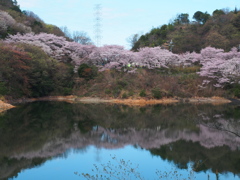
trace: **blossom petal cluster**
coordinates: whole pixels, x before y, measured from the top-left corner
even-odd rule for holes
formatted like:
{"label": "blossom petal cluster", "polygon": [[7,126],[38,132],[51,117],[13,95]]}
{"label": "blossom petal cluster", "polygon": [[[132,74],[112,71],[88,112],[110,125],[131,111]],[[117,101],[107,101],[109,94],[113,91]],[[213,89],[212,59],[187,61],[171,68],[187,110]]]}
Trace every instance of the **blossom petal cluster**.
{"label": "blossom petal cluster", "polygon": [[[207,48],[201,50],[201,54],[200,63],[202,65],[201,69],[199,73],[200,76],[203,76],[209,78],[208,83],[212,82],[213,83],[215,87],[224,87],[224,85],[229,84],[236,83],[240,84],[240,52],[237,51],[237,48],[232,48],[232,50],[228,52],[224,52],[224,50],[211,47],[207,47]],[[207,85],[206,81],[205,82]]]}
{"label": "blossom petal cluster", "polygon": [[31,28],[26,26],[25,25],[21,23],[17,23],[13,17],[8,13],[4,11],[0,10],[0,33],[7,33],[7,31],[11,28],[24,33],[31,32]]}

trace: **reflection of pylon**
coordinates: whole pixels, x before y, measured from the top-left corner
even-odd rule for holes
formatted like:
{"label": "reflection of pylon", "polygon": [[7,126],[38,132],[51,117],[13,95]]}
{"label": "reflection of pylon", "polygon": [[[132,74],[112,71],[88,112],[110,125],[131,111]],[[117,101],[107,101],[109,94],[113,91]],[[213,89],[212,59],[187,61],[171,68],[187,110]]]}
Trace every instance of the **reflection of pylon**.
{"label": "reflection of pylon", "polygon": [[101,8],[102,10],[101,4],[96,4],[95,7],[95,24],[94,26],[95,30],[94,28],[95,38],[95,42],[96,46],[100,46],[101,44],[101,37],[102,39],[101,32],[102,32],[101,29],[101,19],[102,21],[101,17],[102,13],[101,15]]}

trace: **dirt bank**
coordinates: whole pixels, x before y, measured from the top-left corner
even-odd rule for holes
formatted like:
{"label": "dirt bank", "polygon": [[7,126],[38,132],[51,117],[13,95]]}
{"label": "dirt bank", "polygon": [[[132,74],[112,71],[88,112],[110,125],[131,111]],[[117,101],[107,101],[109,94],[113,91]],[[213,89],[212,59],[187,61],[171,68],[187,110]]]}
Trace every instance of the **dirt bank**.
{"label": "dirt bank", "polygon": [[71,103],[75,103],[79,102],[84,103],[112,103],[117,104],[136,105],[142,105],[161,104],[180,103],[207,103],[218,104],[231,103],[231,101],[227,99],[219,97],[213,97],[207,98],[203,97],[183,98],[172,98],[152,99],[146,99],[142,98],[134,99],[116,99],[110,98],[106,99],[95,97],[86,97],[68,96],[53,96],[49,97],[45,97],[36,99],[29,99],[28,102],[35,101],[65,101]]}
{"label": "dirt bank", "polygon": [[209,103],[217,105],[218,104],[231,103],[231,101],[227,99],[219,97],[203,98],[204,97],[185,98],[172,98],[154,99],[104,99],[88,97],[85,97],[81,98],[77,98],[76,97],[75,102],[90,103],[110,103],[119,104],[134,105],[141,106],[157,104],[161,104],[180,103]]}
{"label": "dirt bank", "polygon": [[9,109],[13,108],[14,106],[10,104],[4,102],[0,100],[0,112],[2,112]]}
{"label": "dirt bank", "polygon": [[[203,97],[185,98],[173,98],[153,99],[105,99],[94,97],[87,97],[67,96],[49,96],[51,97],[36,98],[26,99],[16,100],[11,103],[21,103],[39,101],[63,101],[71,103],[105,103],[118,104],[122,104],[134,106],[142,106],[158,104],[162,104],[181,103],[192,103],[196,104],[205,103],[210,103],[216,105],[221,104],[230,103],[233,101],[224,98],[218,97],[213,97],[207,98]],[[10,104],[5,103],[1,101],[0,102],[0,112],[15,107]]]}

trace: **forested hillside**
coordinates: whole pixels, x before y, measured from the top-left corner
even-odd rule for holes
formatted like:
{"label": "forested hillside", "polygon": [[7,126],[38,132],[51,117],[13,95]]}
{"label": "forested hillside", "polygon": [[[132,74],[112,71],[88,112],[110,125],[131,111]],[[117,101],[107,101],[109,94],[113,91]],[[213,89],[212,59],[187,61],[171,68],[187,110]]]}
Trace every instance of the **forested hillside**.
{"label": "forested hillside", "polygon": [[6,38],[7,35],[20,33],[22,34],[31,32],[35,33],[39,33],[42,32],[54,34],[60,36],[65,36],[63,32],[61,31],[59,27],[55,26],[56,25],[47,24],[42,20],[34,13],[30,11],[22,11],[19,6],[16,0],[1,0],[0,3],[0,38],[2,39]]}
{"label": "forested hillside", "polygon": [[132,49],[136,51],[137,50],[142,47],[150,47],[161,46],[165,48],[169,49],[169,43],[172,39],[173,46],[171,48],[174,53],[183,53],[187,51],[194,51],[199,53],[201,49],[210,46],[223,49],[228,52],[232,47],[238,47],[240,43],[240,12],[236,7],[234,11],[226,10],[222,10],[216,9],[211,15],[206,12],[197,11],[193,16],[193,21],[188,20],[190,19],[189,14],[184,13],[177,15],[177,17],[168,24],[165,24],[157,28],[153,28],[150,32],[143,35],[133,45]]}
{"label": "forested hillside", "polygon": [[[107,45],[100,47],[93,45],[90,41],[82,42],[77,37],[72,39],[56,26],[47,24],[32,12],[22,11],[15,0],[0,0],[0,99],[9,99],[39,97],[57,95],[66,95],[89,96],[107,98],[151,98],[174,97],[219,96],[240,98],[240,53],[238,47],[240,40],[240,27],[239,22],[240,14],[238,10],[228,12],[220,10],[215,11],[212,16],[206,13],[198,12],[194,14],[195,22],[189,22],[188,14],[181,14],[170,24],[154,29],[148,34],[141,36],[133,48],[134,52],[117,45]],[[171,47],[173,52],[169,51],[169,39],[173,42]],[[163,45],[165,49],[159,46]]]}
{"label": "forested hillside", "polygon": [[73,72],[73,67],[69,64],[59,62],[49,56],[40,48],[34,45],[20,44],[7,44],[3,41],[10,36],[18,34],[20,36],[28,33],[32,34],[46,33],[61,37],[65,37],[65,35],[59,27],[46,23],[34,13],[30,11],[22,11],[16,0],[0,0],[0,39],[3,39],[0,42],[0,97],[2,96],[10,98],[33,97],[46,96],[53,92],[56,94],[71,94],[71,90],[73,86],[72,80]]}

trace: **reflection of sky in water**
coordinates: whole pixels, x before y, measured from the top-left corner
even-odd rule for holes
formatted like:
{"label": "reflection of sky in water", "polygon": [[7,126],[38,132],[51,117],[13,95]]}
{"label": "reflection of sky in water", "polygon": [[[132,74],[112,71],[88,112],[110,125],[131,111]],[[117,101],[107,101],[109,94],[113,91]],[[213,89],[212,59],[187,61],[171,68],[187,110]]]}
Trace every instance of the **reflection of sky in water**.
{"label": "reflection of sky in water", "polygon": [[[83,173],[87,173],[92,174],[93,164],[95,164],[99,167],[102,167],[101,164],[107,164],[108,161],[111,161],[112,165],[117,165],[116,161],[112,160],[111,156],[115,156],[118,160],[123,159],[126,161],[130,160],[133,168],[139,165],[139,171],[141,176],[149,180],[157,179],[156,170],[167,171],[175,170],[174,164],[167,161],[163,161],[159,156],[152,156],[149,151],[141,149],[137,149],[132,146],[127,146],[121,149],[98,149],[92,146],[91,146],[84,150],[76,150],[69,151],[66,158],[59,157],[48,161],[44,164],[42,166],[31,169],[32,170],[27,169],[18,174],[18,177],[13,180],[68,180],[66,179],[76,180],[85,179],[74,174],[74,172]],[[215,180],[217,176],[209,171],[206,172],[196,173],[194,175],[196,180],[207,180],[209,174],[211,180]],[[239,177],[235,176],[231,173],[227,174],[219,174],[219,179],[235,180],[240,179]],[[176,170],[184,177],[179,179],[188,178],[189,171],[185,170]]]}
{"label": "reflection of sky in water", "polygon": [[[210,168],[217,169],[221,172],[225,171],[239,173],[240,153],[239,148],[240,140],[239,136],[240,132],[240,121],[239,108],[234,106],[217,106],[201,105],[197,106],[187,105],[151,106],[143,109],[121,106],[108,106],[98,105],[68,104],[48,102],[40,102],[27,105],[21,108],[14,109],[6,113],[2,118],[7,120],[2,122],[2,129],[0,129],[0,158],[5,157],[0,165],[0,178],[11,177],[24,168],[15,180],[52,180],[85,179],[74,174],[74,172],[91,174],[95,164],[101,168],[101,164],[106,164],[111,161],[111,166],[119,165],[110,157],[115,155],[118,160],[123,159],[132,163],[132,168],[139,166],[138,170],[147,180],[157,179],[156,170],[160,170],[166,172],[177,170],[179,174],[184,174],[183,178],[178,179],[188,179],[188,175],[191,171],[177,169],[175,163],[180,167],[186,167],[187,162],[191,160],[196,161],[200,160],[205,161],[198,170],[203,170],[199,173],[194,173],[197,180],[216,180],[216,175],[210,171],[205,170]],[[240,180],[238,176],[235,177],[231,172],[227,175],[219,174],[220,180],[231,179]],[[135,144],[147,150],[130,146]],[[39,164],[43,165],[33,167]],[[25,168],[35,167],[31,169]]]}

